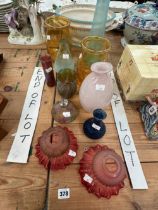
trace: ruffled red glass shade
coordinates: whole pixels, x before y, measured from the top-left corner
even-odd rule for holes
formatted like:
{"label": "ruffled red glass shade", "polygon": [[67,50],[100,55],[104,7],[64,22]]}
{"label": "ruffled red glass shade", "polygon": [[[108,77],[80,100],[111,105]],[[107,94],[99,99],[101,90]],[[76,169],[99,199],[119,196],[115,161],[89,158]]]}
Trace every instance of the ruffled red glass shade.
{"label": "ruffled red glass shade", "polygon": [[56,126],[58,127],[51,127],[42,133],[42,134],[43,135],[38,138],[38,143],[36,146],[36,157],[38,157],[40,163],[43,164],[46,169],[50,167],[50,169],[54,170],[63,169],[72,162],[76,155],[77,149],[78,149],[77,140],[73,133],[68,128],[64,127]]}
{"label": "ruffled red glass shade", "polygon": [[84,152],[83,157],[80,161],[80,167],[79,172],[81,177],[81,181],[83,185],[87,188],[88,192],[94,194],[98,197],[105,197],[109,199],[112,195],[116,195],[118,194],[120,189],[124,187],[124,180],[126,176],[126,170],[123,162],[121,158],[114,150],[110,149],[106,146],[103,146],[97,145],[89,148],[88,151]]}

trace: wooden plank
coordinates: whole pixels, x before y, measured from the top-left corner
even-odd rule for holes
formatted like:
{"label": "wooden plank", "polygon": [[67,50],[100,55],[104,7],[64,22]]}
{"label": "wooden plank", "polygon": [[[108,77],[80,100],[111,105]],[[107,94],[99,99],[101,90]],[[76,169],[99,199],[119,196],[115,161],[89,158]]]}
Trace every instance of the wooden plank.
{"label": "wooden plank", "polygon": [[[13,140],[14,136],[15,135],[12,135],[16,133],[19,121],[19,119],[10,119],[12,120],[8,119],[10,120],[6,119],[0,119],[0,126],[3,125],[8,133],[10,134],[8,134]],[[41,118],[39,118],[43,125],[45,127],[40,127],[38,126],[39,133],[42,133],[45,128],[46,130],[47,126],[50,126],[51,122],[51,116],[48,116],[50,117],[40,119]],[[34,136],[35,138],[35,134],[36,134],[35,132]]]}
{"label": "wooden plank", "polygon": [[[37,144],[37,139],[45,129],[49,127],[51,123],[51,115],[49,114],[43,118],[39,117],[34,136],[32,144],[33,150],[31,155],[27,164],[10,164],[6,163],[6,159],[12,143],[14,137],[11,135],[16,132],[16,129],[18,125],[18,120],[11,120],[7,119],[7,125],[9,121],[13,125],[14,125],[7,136],[0,143],[0,199],[0,209],[8,210],[17,209],[23,209],[23,210],[27,209],[36,210],[43,209],[45,204],[45,195],[47,180],[47,172],[43,166],[39,165],[38,160],[35,156],[35,144]],[[5,126],[4,120],[2,120]],[[51,94],[50,97],[51,99]]]}
{"label": "wooden plank", "polygon": [[35,58],[39,58],[38,57],[41,51],[41,49],[37,50],[25,49],[18,48],[20,49],[0,49],[0,52],[3,52],[3,58],[4,60],[2,64],[1,65],[8,62],[13,63],[11,62],[15,63],[22,62],[20,63],[26,62],[31,63],[29,62],[34,62]]}
{"label": "wooden plank", "polygon": [[[79,148],[77,153],[77,157],[74,159],[73,163],[64,170],[54,171],[50,171],[49,185],[48,196],[48,209],[51,210],[65,209],[72,210],[80,210],[82,209],[93,210],[97,209],[102,210],[115,210],[113,209],[130,210],[140,209],[147,210],[152,209],[156,210],[158,205],[157,198],[157,178],[156,174],[158,169],[156,167],[158,163],[158,159],[157,152],[158,146],[157,142],[153,142],[149,141],[145,135],[143,126],[138,109],[141,103],[136,103],[124,102],[124,104],[129,124],[136,146],[140,160],[142,163],[144,173],[149,185],[149,190],[132,190],[130,185],[129,178],[126,179],[125,184],[125,188],[121,190],[119,196],[114,196],[109,200],[103,198],[99,199],[95,196],[88,193],[84,186],[81,185],[80,181],[80,177],[78,173],[79,166],[79,162],[82,156],[84,151],[88,149],[89,147],[97,144],[106,145],[115,150],[119,154],[123,157],[118,137],[117,131],[115,125],[111,106],[106,107],[107,117],[104,121],[106,125],[107,131],[104,137],[99,140],[92,140],[86,137],[83,133],[83,122],[90,117],[92,117],[92,114],[85,112],[82,108],[79,102],[78,93],[71,99],[78,108],[80,112],[78,118],[70,124],[64,124],[71,129],[74,133],[78,140]],[[112,44],[112,47],[109,60],[113,65],[115,70],[123,49],[120,45],[120,34],[107,34],[107,36],[110,40]],[[70,192],[71,198],[63,200],[58,200],[57,191],[60,188],[70,188]],[[55,101],[60,100],[60,96],[56,93]],[[54,126],[58,125],[58,123],[54,122]],[[154,171],[151,170],[154,166]]]}
{"label": "wooden plank", "polygon": [[0,141],[7,135],[7,131],[5,130],[1,127],[0,128]]}
{"label": "wooden plank", "polygon": [[0,113],[3,111],[7,103],[7,99],[2,95],[0,93]]}
{"label": "wooden plank", "polygon": [[[4,109],[6,105],[8,100],[1,94],[0,95],[0,115],[1,113]],[[7,133],[6,129],[5,131],[0,125],[0,140],[5,137],[5,136]]]}
{"label": "wooden plank", "polygon": [[[13,164],[7,163],[6,160],[10,148],[14,138],[13,134],[16,132],[16,129],[18,125],[19,121],[17,120],[15,121],[14,122],[15,126],[11,129],[6,137],[1,141],[0,146],[0,152],[1,158],[0,160],[4,162],[7,165],[15,165]],[[37,142],[38,137],[40,137],[42,133],[44,128],[47,129],[49,126],[50,128],[51,119],[49,118],[40,120],[42,119],[39,118],[37,122],[36,130],[35,131],[33,140],[32,144],[33,154],[35,154],[35,150],[34,146],[38,143]],[[33,156],[33,161],[38,162],[38,159],[34,157],[34,155],[30,157],[32,158]],[[14,164],[17,165],[21,166],[23,165],[24,167],[28,165],[27,164]],[[29,165],[30,163],[31,162],[29,158]]]}
{"label": "wooden plank", "polygon": [[[14,137],[11,135],[16,131],[26,92],[31,76],[31,71],[38,60],[39,54],[43,52],[45,45],[37,46],[30,46],[8,45],[6,35],[0,34],[0,52],[4,52],[4,57],[6,61],[0,64],[0,92],[9,99],[6,109],[0,118],[0,127],[2,124],[9,134],[0,142],[0,209],[7,210],[21,209],[24,210],[28,209],[35,210],[43,209],[45,202],[47,176],[47,172],[38,162],[37,158],[34,156],[35,152],[34,147],[37,142],[37,138],[41,135],[42,131],[48,128],[51,123],[51,111],[54,95],[54,89],[45,86],[42,99],[42,103],[38,121],[32,145],[33,147],[33,153],[29,159],[29,163],[25,165],[13,164],[9,164],[5,162],[10,147]],[[150,210],[157,210],[158,203],[157,196],[157,190],[158,186],[157,177],[158,169],[157,142],[148,141],[144,133],[144,129],[137,109],[140,104],[124,102],[124,103],[131,131],[135,141],[137,149],[141,162],[147,162],[142,164],[145,175],[149,185],[149,190],[145,191],[135,191],[131,189],[129,179],[126,179],[125,188],[121,190],[119,196],[113,197],[109,200],[103,198],[99,199],[93,195],[88,193],[85,188],[81,185],[78,170],[79,166],[78,164],[84,150],[97,143],[101,144],[105,144],[114,149],[122,156],[111,108],[110,106],[106,108],[108,115],[107,119],[104,121],[107,127],[107,132],[103,138],[95,142],[89,139],[83,134],[82,127],[83,121],[92,115],[85,112],[79,104],[78,95],[75,95],[72,99],[80,110],[80,114],[74,123],[64,125],[71,129],[78,138],[79,148],[77,156],[74,160],[73,164],[69,166],[64,170],[55,171],[55,172],[50,171],[48,191],[48,210],[68,209],[79,210],[83,209],[92,210],[98,209],[103,210],[109,210],[117,209],[126,210],[124,209],[133,210],[137,209]],[[106,34],[112,44],[111,54],[109,59],[112,63],[115,69],[122,52],[122,48],[120,45],[120,33],[116,34],[110,32]],[[70,187],[71,193],[70,199],[66,200],[57,200],[57,188]],[[4,92],[4,87],[9,84],[15,88],[20,80],[20,85],[18,91]],[[56,100],[61,98],[57,93]],[[76,58],[77,60],[78,51],[76,51]]]}
{"label": "wooden plank", "polygon": [[0,64],[3,60],[3,53],[0,53]]}
{"label": "wooden plank", "polygon": [[[79,100],[78,94],[75,95],[75,96],[71,98],[71,100],[74,104],[79,110],[79,116],[71,123],[82,123],[87,119],[91,117],[92,117],[92,113],[89,113],[84,110],[81,106]],[[128,102],[127,102],[125,107],[129,107],[126,109],[126,113],[128,120],[129,123],[138,123],[142,122],[139,112],[138,113],[137,108],[139,107],[136,103],[135,106],[129,105],[128,106]],[[109,106],[105,108],[106,114],[107,112],[107,118],[103,121],[106,123],[114,123],[114,121],[113,112],[111,107],[109,104]],[[60,101],[61,99],[61,98],[58,94],[58,92],[57,91],[55,101]]]}
{"label": "wooden plank", "polygon": [[[131,110],[138,111],[138,110],[140,106],[141,102],[133,102],[123,101],[125,109],[127,110]],[[77,106],[81,107],[79,101],[79,95],[77,92],[70,100],[74,102]],[[56,101],[61,100],[61,96],[57,93],[59,92],[57,90],[55,99]],[[112,108],[110,104],[109,106],[107,106],[105,110],[112,110]]]}
{"label": "wooden plank", "polygon": [[48,121],[43,123],[38,120],[37,127],[32,144],[33,148],[32,155],[31,155],[27,164],[10,164],[6,162],[7,156],[14,137],[12,137],[10,132],[0,143],[0,199],[0,209],[8,210],[17,209],[25,209],[23,210],[30,209],[40,209],[44,208],[45,194],[47,179],[47,172],[42,166],[38,164],[38,160],[35,156],[35,152],[34,147],[37,142],[37,137],[41,135],[41,129],[37,128],[48,127],[51,123]]}
{"label": "wooden plank", "polygon": [[[50,183],[49,203],[48,210],[57,210],[61,209],[68,210],[80,210],[84,209],[93,210],[114,210],[118,209],[125,210],[134,210],[139,209],[148,210],[152,209],[153,210],[157,210],[158,204],[157,195],[158,189],[157,179],[158,167],[158,163],[143,163],[142,166],[149,185],[149,190],[132,190],[129,182],[126,177],[125,184],[125,188],[121,189],[118,196],[114,196],[110,199],[102,198],[98,199],[95,195],[88,193],[85,187],[81,184],[80,180],[80,176],[78,172],[79,166],[78,164],[73,164],[67,167],[64,171],[62,170],[51,172]],[[70,188],[70,199],[61,200],[57,199],[57,190],[61,188]]]}
{"label": "wooden plank", "polygon": [[[148,146],[146,145],[141,144],[137,144],[137,152],[139,156],[140,161],[143,162],[157,162],[158,160],[157,154],[158,146],[157,144],[149,144]],[[88,149],[88,148],[97,145],[95,144],[105,145],[112,149],[114,149],[122,158],[123,160],[123,156],[122,151],[121,151],[119,142],[115,143],[109,142],[111,143],[107,143],[105,138],[104,141],[100,142],[93,142],[81,143],[79,144],[79,148],[77,153],[77,157],[74,159],[74,163],[78,163],[81,158],[84,151]],[[79,140],[79,137],[78,138]]]}
{"label": "wooden plank", "polygon": [[[93,114],[85,112],[83,109],[76,104],[74,103],[76,106],[77,107],[78,107],[80,115],[79,113],[79,116],[71,123],[82,123],[87,119],[93,116],[91,115]],[[126,113],[128,120],[129,123],[140,123],[142,122],[140,117],[139,114],[140,113],[136,113],[132,110],[126,110]],[[114,121],[112,110],[105,110],[107,114],[107,118],[103,121],[106,123],[113,123]]]}
{"label": "wooden plank", "polygon": [[[33,139],[32,146],[32,151],[27,164],[14,164],[6,163],[7,156],[11,147],[14,137],[11,135],[16,132],[18,125],[21,112],[26,94],[27,88],[35,66],[38,60],[39,54],[41,50],[37,53],[37,50],[26,50],[26,48],[23,50],[17,50],[3,49],[5,62],[0,65],[1,69],[0,74],[0,92],[8,99],[8,103],[5,110],[0,117],[0,124],[7,130],[8,134],[0,143],[0,209],[7,210],[21,209],[26,210],[28,209],[35,210],[43,209],[45,205],[45,199],[47,183],[47,171],[38,162],[38,160],[35,156],[35,146],[37,143],[37,139],[45,129],[47,129],[51,124],[51,111],[52,103],[54,96],[54,88],[49,88],[45,85],[43,93],[39,115]],[[5,85],[9,85],[15,87],[18,81],[20,83],[18,89],[14,89],[10,92],[5,92],[4,89]]]}
{"label": "wooden plank", "polygon": [[15,52],[10,49],[3,49],[4,61],[1,65],[0,63],[1,72],[0,70],[0,91],[4,91],[6,86],[10,86],[12,87],[12,91],[26,91],[30,81],[32,74],[32,68],[33,70],[35,66],[38,61],[39,57],[39,55],[41,52],[37,54],[35,51],[20,50],[16,53],[16,49]]}
{"label": "wooden plank", "polygon": [[[9,44],[7,39],[8,35],[8,33],[0,33],[0,48],[2,49],[6,48],[6,49],[10,48],[8,49],[46,49],[46,44],[44,43],[40,45],[21,45]],[[115,34],[109,31],[109,32],[106,33],[106,37],[110,40],[112,45],[112,49],[113,51],[121,49],[120,48],[120,41],[121,35],[122,34],[118,33]],[[115,45],[113,44],[114,42],[115,44]]]}
{"label": "wooden plank", "polygon": [[[1,113],[0,119],[6,119],[10,120],[15,119],[19,119],[21,114],[22,108],[24,103],[25,95],[26,97],[26,92],[10,92],[8,93],[4,93],[5,95],[8,99],[8,103],[5,109],[2,114]],[[52,88],[47,88],[45,85],[41,102],[40,113],[40,118],[47,118],[49,115],[49,118],[51,118],[51,114],[52,102],[53,93],[54,89]],[[17,97],[18,99],[18,104],[17,101]]]}
{"label": "wooden plank", "polygon": [[16,209],[20,209],[27,210],[25,209],[38,210],[44,208],[45,195],[47,180],[47,172],[43,166],[39,165],[38,160],[35,156],[35,146],[37,143],[37,138],[41,135],[42,131],[50,126],[51,121],[51,117],[47,116],[48,117],[43,120],[39,117],[36,128],[32,144],[32,154],[29,158],[29,162],[26,164],[10,164],[6,162],[7,156],[14,138],[12,135],[17,130],[15,129],[18,125],[18,121],[14,121],[15,127],[11,129],[9,133],[0,143],[0,209],[9,210]]}
{"label": "wooden plank", "polygon": [[[107,124],[107,132],[104,137],[96,141],[88,138],[83,134],[82,128],[82,124],[67,124],[63,125],[66,126],[73,131],[78,140],[79,146],[80,144],[77,156],[74,160],[74,163],[78,163],[83,154],[84,150],[91,146],[93,146],[97,144],[106,145],[113,149],[119,154],[123,157],[118,138],[118,135],[114,124]],[[140,124],[133,124],[129,127],[133,128],[131,130],[134,138],[138,154],[141,161],[142,162],[154,162],[158,161],[158,156],[157,154],[158,146],[157,142],[153,141],[149,141],[146,137],[142,128]],[[11,135],[15,133],[18,125],[18,120],[11,120],[1,119],[0,122],[0,126],[4,126],[6,131],[11,133],[8,135]],[[41,134],[43,130],[47,128],[47,125],[42,128],[41,126],[39,134],[40,132]],[[46,118],[42,118],[42,122],[44,122],[48,120]],[[50,118],[49,121],[51,120]]]}

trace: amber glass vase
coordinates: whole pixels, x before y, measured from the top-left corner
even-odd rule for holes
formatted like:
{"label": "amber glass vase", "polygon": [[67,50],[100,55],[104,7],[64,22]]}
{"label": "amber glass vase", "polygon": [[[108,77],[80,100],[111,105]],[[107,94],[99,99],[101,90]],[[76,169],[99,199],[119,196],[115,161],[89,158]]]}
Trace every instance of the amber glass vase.
{"label": "amber glass vase", "polygon": [[96,36],[88,36],[84,38],[81,43],[82,49],[82,53],[79,58],[77,66],[77,81],[78,91],[80,87],[82,82],[87,75],[91,72],[91,68],[90,68],[93,63],[101,61],[108,61],[109,53],[109,52],[111,48],[111,44],[109,40],[105,38]]}
{"label": "amber glass vase", "polygon": [[65,39],[67,40],[67,42],[71,43],[71,40],[69,31],[70,21],[66,18],[62,16],[57,16],[53,15],[55,16],[51,16],[46,19],[44,24],[45,28],[46,36],[46,40],[47,52],[51,55],[52,61],[55,61],[59,47],[59,44],[60,40]]}

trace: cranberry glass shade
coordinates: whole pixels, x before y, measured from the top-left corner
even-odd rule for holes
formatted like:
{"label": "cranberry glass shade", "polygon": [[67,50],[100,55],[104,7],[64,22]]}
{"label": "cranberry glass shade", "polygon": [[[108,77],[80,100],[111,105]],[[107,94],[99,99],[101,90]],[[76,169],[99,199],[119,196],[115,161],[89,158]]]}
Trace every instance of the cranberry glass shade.
{"label": "cranberry glass shade", "polygon": [[71,163],[76,155],[76,152],[78,148],[77,141],[77,140],[73,133],[68,128],[64,127],[57,126],[52,128],[51,127],[42,133],[42,134],[43,135],[38,138],[38,143],[36,146],[36,155],[38,158],[40,163],[43,164],[46,169],[50,167],[51,169],[55,170],[64,168]]}
{"label": "cranberry glass shade", "polygon": [[106,146],[103,146],[97,145],[89,148],[88,151],[84,152],[83,158],[81,159],[79,172],[81,177],[81,181],[83,185],[87,188],[88,192],[94,194],[98,197],[105,197],[109,199],[112,195],[116,195],[118,194],[120,189],[124,187],[124,180],[126,176],[126,172],[124,164],[121,158],[114,150],[110,149]]}

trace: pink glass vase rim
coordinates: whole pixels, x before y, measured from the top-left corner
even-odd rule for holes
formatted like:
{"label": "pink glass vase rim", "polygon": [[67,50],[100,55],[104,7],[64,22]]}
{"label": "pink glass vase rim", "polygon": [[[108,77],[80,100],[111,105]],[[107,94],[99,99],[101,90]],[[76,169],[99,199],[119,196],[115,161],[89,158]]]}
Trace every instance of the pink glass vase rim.
{"label": "pink glass vase rim", "polygon": [[107,62],[97,62],[91,65],[91,71],[99,74],[105,74],[111,72],[113,69],[113,67],[111,63]]}

